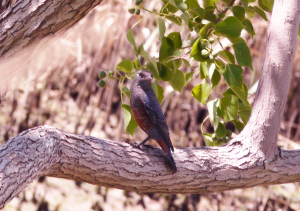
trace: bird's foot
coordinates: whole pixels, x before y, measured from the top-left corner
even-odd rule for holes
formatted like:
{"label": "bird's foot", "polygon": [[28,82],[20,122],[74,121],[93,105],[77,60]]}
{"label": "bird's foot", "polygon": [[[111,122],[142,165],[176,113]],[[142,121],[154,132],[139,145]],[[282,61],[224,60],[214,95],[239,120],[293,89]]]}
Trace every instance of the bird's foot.
{"label": "bird's foot", "polygon": [[141,146],[153,149],[154,147],[152,145],[144,144],[143,145],[139,145],[139,148]]}
{"label": "bird's foot", "polygon": [[126,143],[131,144],[127,139],[122,139],[121,141]]}
{"label": "bird's foot", "polygon": [[131,146],[135,148],[141,149],[141,147],[154,148],[152,145],[145,144],[131,143],[130,144]]}

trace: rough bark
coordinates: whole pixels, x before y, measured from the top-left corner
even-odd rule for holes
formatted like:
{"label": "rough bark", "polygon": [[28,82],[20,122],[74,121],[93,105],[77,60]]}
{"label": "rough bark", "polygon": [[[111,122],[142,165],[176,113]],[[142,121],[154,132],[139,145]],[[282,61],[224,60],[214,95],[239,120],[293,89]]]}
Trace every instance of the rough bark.
{"label": "rough bark", "polygon": [[72,26],[89,12],[93,8],[103,1],[101,0],[66,0],[62,1],[58,0],[22,0],[16,2],[12,7],[8,9],[0,15],[0,57],[5,58],[17,52],[26,46],[47,36],[58,32],[59,31],[64,31]]}
{"label": "rough bark", "polygon": [[250,187],[260,185],[275,184],[300,181],[300,150],[282,150],[282,157],[276,157],[266,170],[263,164],[264,158],[254,153],[255,149],[250,148],[242,141],[234,141],[225,146],[216,148],[205,147],[197,149],[184,148],[175,150],[174,157],[179,172],[174,174],[162,150],[147,148],[138,149],[123,141],[119,142],[72,134],[61,131],[50,126],[41,126],[23,132],[5,144],[0,150],[0,209],[35,179],[41,176],[49,176],[69,179],[86,182],[101,186],[112,187],[141,192],[184,193],[203,193]]}
{"label": "rough bark", "polygon": [[292,62],[296,46],[300,9],[300,2],[296,0],[286,1],[276,0],[269,30],[267,51],[256,99],[250,120],[242,133],[225,146],[214,148],[205,147],[197,149],[175,149],[174,158],[179,171],[173,175],[161,149],[138,149],[125,142],[118,142],[71,134],[53,128],[49,126],[43,126],[25,131],[6,143],[0,150],[0,208],[4,207],[6,203],[14,197],[21,191],[33,180],[42,175],[71,179],[109,187],[113,187],[143,192],[186,193],[200,193],[250,187],[258,185],[275,184],[300,181],[300,150],[278,150],[276,145],[280,122],[285,104],[292,70]]}
{"label": "rough bark", "polygon": [[251,147],[257,148],[260,156],[266,158],[266,165],[273,160],[278,153],[277,150],[277,140],[285,105],[292,72],[293,60],[297,43],[299,26],[300,2],[295,0],[287,2],[282,0],[275,0],[268,34],[267,44],[265,58],[263,68],[254,103],[251,116],[245,128],[239,137],[243,139],[246,138]]}

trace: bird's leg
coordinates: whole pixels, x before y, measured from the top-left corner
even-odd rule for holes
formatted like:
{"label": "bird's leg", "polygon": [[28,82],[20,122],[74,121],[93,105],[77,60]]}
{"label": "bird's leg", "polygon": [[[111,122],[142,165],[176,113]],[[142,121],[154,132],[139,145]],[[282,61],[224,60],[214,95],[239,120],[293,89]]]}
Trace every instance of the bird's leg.
{"label": "bird's leg", "polygon": [[137,147],[140,147],[141,145],[145,145],[145,144],[150,138],[150,136],[149,136],[139,144],[138,145]]}

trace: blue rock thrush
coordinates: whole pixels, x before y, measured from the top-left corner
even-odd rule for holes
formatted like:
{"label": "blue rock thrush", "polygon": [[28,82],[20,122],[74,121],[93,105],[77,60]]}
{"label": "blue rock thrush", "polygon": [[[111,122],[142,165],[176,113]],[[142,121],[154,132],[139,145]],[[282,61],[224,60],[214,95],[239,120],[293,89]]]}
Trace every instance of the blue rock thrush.
{"label": "blue rock thrush", "polygon": [[141,142],[138,146],[143,145],[151,138],[155,140],[160,146],[166,154],[168,159],[170,162],[175,173],[177,170],[175,163],[170,150],[174,151],[169,135],[169,130],[165,120],[165,117],[163,113],[159,102],[151,85],[151,81],[153,77],[152,73],[148,71],[140,70],[137,74],[130,89],[131,93],[130,100],[130,104],[132,113],[137,122],[140,127],[148,136],[145,140]]}

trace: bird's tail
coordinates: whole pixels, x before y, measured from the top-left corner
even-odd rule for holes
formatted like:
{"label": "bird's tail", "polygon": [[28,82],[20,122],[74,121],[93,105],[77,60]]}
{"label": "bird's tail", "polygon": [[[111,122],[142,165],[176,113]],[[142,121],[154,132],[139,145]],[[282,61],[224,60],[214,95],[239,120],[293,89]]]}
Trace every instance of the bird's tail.
{"label": "bird's tail", "polygon": [[168,152],[167,157],[171,164],[174,171],[175,174],[177,172],[177,168],[175,164],[175,162],[171,153],[170,149],[168,149]]}
{"label": "bird's tail", "polygon": [[170,147],[168,147],[163,140],[158,140],[157,142],[161,147],[166,154],[169,161],[172,166],[172,167],[174,171],[174,173],[177,172],[177,168],[171,152]]}

